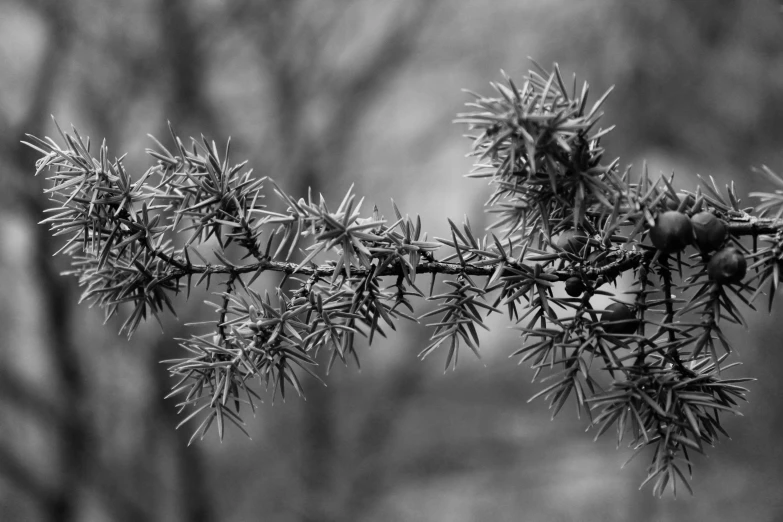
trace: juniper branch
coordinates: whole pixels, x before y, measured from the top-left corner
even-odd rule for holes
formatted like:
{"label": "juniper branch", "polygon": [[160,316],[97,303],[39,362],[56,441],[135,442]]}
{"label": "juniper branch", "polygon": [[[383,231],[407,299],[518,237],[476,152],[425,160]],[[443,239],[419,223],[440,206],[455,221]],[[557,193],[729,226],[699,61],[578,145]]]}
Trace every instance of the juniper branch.
{"label": "juniper branch", "polygon": [[[336,274],[335,266],[329,264],[301,266],[297,263],[266,259],[246,265],[198,264],[185,264],[181,258],[173,258],[161,252],[154,253],[174,267],[166,277],[175,279],[189,275],[204,274],[251,274],[268,271],[308,277],[317,276],[322,279],[330,279]],[[600,267],[589,267],[582,271],[576,270],[556,270],[551,273],[562,281],[581,273],[594,279],[601,275],[618,276],[624,272],[639,267],[646,254],[649,258],[651,250],[617,253],[618,259]],[[783,219],[763,218],[749,215],[733,216],[727,218],[727,226],[730,234],[735,237],[775,234],[783,229]],[[500,263],[478,266],[468,263],[464,264],[438,261],[422,261],[415,268],[416,274],[490,276],[497,270]],[[370,275],[378,277],[398,277],[405,273],[398,263],[386,267],[379,271],[372,267],[355,266],[350,269],[351,274],[361,278]]]}
{"label": "juniper branch", "polygon": [[[115,313],[124,302],[135,306],[122,328],[131,334],[145,316],[173,307],[169,295],[217,276],[225,286],[208,333],[180,341],[188,356],[169,362],[171,374],[180,378],[171,395],[185,396],[178,406],[195,408],[183,422],[204,415],[193,437],[203,436],[214,422],[222,439],[226,419],[244,431],[240,403],[255,410],[253,380],[282,394],[290,387],[301,393],[298,370],[312,374],[319,349],[330,350],[330,361],[358,359],[355,338],[383,336],[401,319],[433,318],[431,343],[419,355],[447,350],[447,363],[456,362],[461,344],[479,355],[478,327],[488,329],[482,316],[507,306],[509,319],[521,333],[521,346],[513,355],[530,362],[538,380],[552,379],[541,392],[556,415],[571,396],[600,435],[614,425],[620,442],[629,432],[633,447],[655,449],[647,479],[659,495],[667,485],[686,480],[674,461],[681,459],[690,467],[688,450],[701,451],[723,434],[719,413],[734,412],[747,391],[736,384],[746,379],[723,379],[719,372],[734,366],[723,363],[732,350],[718,322],[745,324],[738,306],[753,309],[753,299],[767,287],[772,305],[783,263],[783,192],[751,194],[762,202],[754,208],[741,208],[733,184],[723,193],[710,177],[692,192],[674,190],[673,177],[651,180],[646,168],[632,181],[629,168],[620,173],[618,160],[604,164],[600,140],[612,130],[597,128],[604,96],[588,108],[588,87],[567,89],[556,65],[553,71],[531,71],[521,88],[507,78],[507,84],[493,84],[498,97],[477,96],[458,121],[470,125],[477,165],[469,177],[487,179],[494,190],[485,209],[498,217],[483,236],[475,234],[467,218],[461,228],[449,220],[449,238],[429,242],[418,217],[404,216],[394,204],[395,221],[389,224],[376,209],[365,218],[351,190],[335,210],[323,200],[297,199],[274,187],[285,209],[274,213],[261,203],[265,178],[253,178],[244,163],[230,166],[228,145],[223,155],[206,138],[187,149],[172,130],[174,148],[147,151],[158,162],[133,183],[120,158],[109,162],[105,143],[95,159],[81,136],[61,133],[67,146],[34,138],[31,146],[43,154],[37,170],[53,171],[49,193],[58,206],[47,221],[56,234],[72,234],[62,252],[73,256],[74,273],[87,288],[82,296]],[[266,271],[302,279],[298,288],[261,293],[250,286]],[[700,243],[689,218],[697,214],[715,227],[709,245],[684,262],[680,255],[689,244]],[[411,297],[425,298],[415,279],[422,274],[432,275],[429,298],[438,305],[416,318]],[[626,271],[637,274],[637,289],[623,295],[606,288]],[[593,308],[599,295],[616,301],[605,310]],[[234,261],[232,246],[256,262]],[[602,391],[597,373],[608,375],[610,389]],[[216,262],[204,258],[198,247],[209,246]],[[437,276],[454,276],[440,281],[445,292],[434,293]],[[742,245],[742,237],[753,236],[753,252]],[[678,227],[664,228],[661,216],[672,218]],[[564,280],[567,298],[554,291]],[[745,279],[746,255],[753,275]],[[765,169],[780,188],[783,180]],[[384,288],[382,278],[394,280]]]}

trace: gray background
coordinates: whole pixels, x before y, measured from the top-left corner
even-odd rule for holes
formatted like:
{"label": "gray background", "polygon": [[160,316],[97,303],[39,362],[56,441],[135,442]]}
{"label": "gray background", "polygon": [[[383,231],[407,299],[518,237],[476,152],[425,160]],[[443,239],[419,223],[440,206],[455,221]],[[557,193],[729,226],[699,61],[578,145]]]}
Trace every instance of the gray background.
{"label": "gray background", "polygon": [[546,66],[557,60],[565,73],[590,82],[594,100],[612,84],[617,88],[605,105],[605,124],[619,127],[604,143],[610,156],[638,166],[646,158],[653,173],[676,171],[678,187],[695,189],[696,173],[714,175],[720,184],[735,179],[740,194],[771,188],[749,168],[762,163],[783,172],[783,14],[775,1],[628,2],[624,0],[556,1],[372,1],[0,0],[0,420],[0,521],[248,521],[442,520],[447,521],[571,521],[778,520],[783,519],[780,309],[749,315],[750,331],[730,330],[744,365],[736,374],[756,377],[743,417],[725,419],[732,437],[695,462],[694,497],[652,499],[649,490],[636,491],[644,475],[644,458],[619,469],[630,453],[607,437],[596,443],[570,407],[552,422],[542,400],[529,404],[531,371],[507,358],[519,342],[504,320],[492,319],[493,333],[483,335],[484,364],[466,355],[456,372],[442,373],[443,357],[417,361],[428,334],[416,325],[362,352],[363,369],[336,367],[323,387],[307,380],[308,399],[264,404],[248,422],[252,442],[233,429],[221,445],[214,434],[188,448],[189,426],[178,430],[174,400],[162,400],[172,383],[158,361],[181,354],[171,338],[189,334],[183,322],[211,317],[199,294],[180,306],[182,322],[164,317],[164,335],[153,321],[128,341],[116,335],[121,319],[102,326],[102,312],[77,305],[79,290],[74,280],[57,276],[67,260],[50,257],[60,244],[42,225],[42,180],[33,177],[35,154],[19,145],[25,132],[55,136],[51,115],[98,141],[105,138],[114,156],[129,152],[125,165],[138,176],[151,162],[143,153],[150,132],[168,143],[167,120],[185,137],[204,134],[220,143],[232,135],[235,160],[248,159],[258,175],[268,175],[297,197],[310,185],[336,203],[351,184],[390,217],[392,197],[405,213],[419,213],[431,238],[447,233],[446,216],[460,222],[466,214],[478,230],[486,223],[481,207],[489,191],[480,181],[464,179],[471,166],[464,129],[450,122],[468,98],[460,88],[490,94],[488,82],[501,79],[500,69],[521,80],[533,57]]}

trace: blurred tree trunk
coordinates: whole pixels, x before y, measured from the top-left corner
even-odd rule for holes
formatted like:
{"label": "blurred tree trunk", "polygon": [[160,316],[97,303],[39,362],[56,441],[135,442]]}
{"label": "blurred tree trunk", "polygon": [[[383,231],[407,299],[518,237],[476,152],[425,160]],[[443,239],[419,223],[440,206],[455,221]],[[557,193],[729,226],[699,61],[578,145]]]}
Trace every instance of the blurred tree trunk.
{"label": "blurred tree trunk", "polygon": [[[407,61],[416,46],[419,34],[436,2],[424,2],[411,9],[397,8],[389,15],[389,23],[365,42],[363,54],[350,70],[341,70],[335,64],[336,56],[328,55],[330,38],[337,34],[354,3],[309,4],[292,0],[284,3],[264,2],[255,10],[249,9],[240,14],[248,19],[273,87],[280,160],[284,166],[279,180],[284,180],[284,189],[296,198],[306,197],[310,190],[315,197],[339,176],[347,161],[350,147],[368,108]],[[362,472],[345,471],[342,455],[352,451],[353,443],[340,440],[337,433],[338,412],[334,387],[324,389],[322,384],[310,379],[305,382],[306,401],[302,409],[302,453],[301,472],[304,502],[299,516],[304,521],[351,520],[350,513],[362,511],[379,496],[381,488],[373,485],[383,483],[382,472],[377,465],[389,440],[390,424],[405,408],[405,398],[411,395],[418,373],[403,365],[389,377],[391,396],[399,408],[376,408],[368,416],[359,432],[365,438],[359,442]],[[320,111],[319,126],[313,126],[314,111]],[[344,498],[340,495],[347,481],[351,490]],[[323,352],[319,358],[323,368],[329,356]]]}
{"label": "blurred tree trunk", "polygon": [[170,119],[175,128],[190,127],[197,123],[200,127],[199,132],[215,136],[220,134],[219,122],[210,98],[206,92],[210,70],[205,51],[205,46],[210,36],[216,29],[207,24],[199,24],[194,18],[191,11],[192,2],[188,0],[157,0],[162,70],[168,71],[169,75],[165,98],[165,118]]}
{"label": "blurred tree trunk", "polygon": [[[193,129],[195,124],[202,126],[201,132],[217,138],[220,134],[217,118],[205,90],[208,80],[209,67],[205,60],[203,42],[211,28],[198,26],[190,11],[190,2],[183,0],[158,0],[156,5],[161,54],[156,58],[160,63],[158,70],[168,71],[168,79],[164,92],[164,117],[170,120],[175,129]],[[209,522],[215,519],[215,508],[208,482],[209,475],[204,460],[203,448],[198,444],[188,445],[192,431],[184,427],[172,432],[171,436],[161,437],[160,430],[173,430],[181,421],[175,399],[163,400],[171,388],[172,380],[165,366],[160,364],[160,360],[174,359],[181,356],[181,348],[174,339],[188,337],[189,331],[184,325],[187,318],[183,317],[160,338],[148,353],[148,370],[154,383],[151,407],[159,420],[148,433],[148,440],[158,442],[166,452],[174,456],[177,510],[185,522]]]}
{"label": "blurred tree trunk", "polygon": [[[143,509],[126,497],[113,478],[97,477],[96,473],[106,473],[96,458],[98,442],[93,424],[91,401],[88,379],[72,327],[74,320],[72,311],[77,299],[73,280],[61,277],[59,260],[52,257],[56,249],[46,227],[33,225],[31,229],[33,236],[33,280],[39,287],[41,321],[43,325],[43,343],[51,358],[56,380],[54,397],[35,399],[37,416],[46,432],[51,434],[58,448],[54,485],[40,488],[37,503],[45,520],[64,522],[82,519],[80,513],[83,489],[90,486],[105,500],[112,498],[106,504],[116,520],[137,520],[145,516]],[[24,132],[38,132],[46,126],[56,91],[57,81],[77,32],[68,5],[60,2],[40,2],[35,4],[46,24],[48,37],[24,117],[12,133],[20,138]],[[32,178],[38,153],[18,142],[11,154],[12,165],[19,177],[19,182],[13,184],[17,195],[15,203],[22,205],[31,222],[39,221],[48,205],[42,192],[42,178]],[[16,389],[17,396],[35,397],[35,389]],[[20,463],[20,470],[26,467]]]}
{"label": "blurred tree trunk", "polygon": [[[79,520],[83,492],[87,486],[94,488],[115,520],[151,520],[160,478],[154,475],[122,487],[122,482],[134,478],[127,470],[113,469],[110,476],[100,461],[97,436],[91,415],[91,391],[87,386],[86,366],[75,343],[72,310],[77,301],[73,279],[60,277],[60,259],[52,257],[56,245],[46,227],[33,225],[34,280],[40,287],[42,323],[46,325],[44,342],[52,359],[58,386],[56,405],[49,406],[45,396],[36,404],[39,421],[55,425],[47,429],[59,446],[55,485],[39,478],[11,451],[0,450],[0,470],[31,494],[47,521]],[[159,69],[170,71],[167,93],[172,118],[206,121],[213,132],[215,118],[202,91],[206,78],[196,39],[198,31],[193,27],[183,2],[160,1],[160,31],[164,53],[159,56],[140,55],[112,33],[109,41],[95,42],[81,32],[82,27],[72,19],[71,4],[45,1],[33,4],[47,26],[47,41],[31,92],[27,113],[12,132],[21,138],[22,132],[43,133],[57,92],[58,76],[68,62],[72,42],[80,40],[90,48],[109,54],[121,72],[116,86],[106,82],[106,78],[84,76],[81,88],[92,96],[85,106],[105,137],[119,136],[118,127],[126,120],[129,103],[118,104],[117,100],[131,100],[144,90],[144,70],[150,70],[150,63],[164,62]],[[160,437],[161,425],[171,430],[178,422],[174,402],[161,400],[168,391],[168,374],[157,361],[176,356],[176,342],[167,341],[151,353],[149,369],[156,387],[154,407],[158,421],[148,424],[156,444],[173,453],[179,505],[183,520],[206,522],[214,519],[201,449],[187,446],[189,435],[186,430],[177,430],[172,437]],[[11,183],[31,222],[39,221],[48,205],[42,192],[42,179],[31,177],[39,153],[18,143],[8,153],[20,179]],[[0,391],[26,397],[35,397],[34,390],[24,390],[21,384],[10,380]],[[141,469],[156,469],[155,451],[144,451],[142,459],[130,459]],[[144,501],[150,511],[143,509],[127,496],[128,491]],[[59,415],[45,415],[54,406]]]}
{"label": "blurred tree trunk", "polygon": [[[34,261],[34,280],[39,287],[41,322],[45,325],[44,342],[54,363],[58,389],[57,408],[64,413],[55,420],[52,433],[58,448],[56,485],[40,505],[46,520],[66,522],[79,519],[80,498],[84,484],[84,477],[91,472],[87,456],[87,449],[93,442],[86,381],[71,327],[72,322],[73,282],[59,275],[59,268],[52,256],[54,252],[53,245],[45,228],[35,226],[31,228],[34,236],[32,257]],[[27,112],[19,127],[26,131],[41,129],[54,97],[56,80],[68,51],[72,34],[71,14],[66,3],[52,2],[37,5],[48,30],[48,37],[31,95]],[[29,179],[31,184],[39,185],[31,176],[38,153],[18,143],[13,159],[17,172]],[[44,210],[43,194],[38,196],[23,198],[32,221],[37,221]]]}

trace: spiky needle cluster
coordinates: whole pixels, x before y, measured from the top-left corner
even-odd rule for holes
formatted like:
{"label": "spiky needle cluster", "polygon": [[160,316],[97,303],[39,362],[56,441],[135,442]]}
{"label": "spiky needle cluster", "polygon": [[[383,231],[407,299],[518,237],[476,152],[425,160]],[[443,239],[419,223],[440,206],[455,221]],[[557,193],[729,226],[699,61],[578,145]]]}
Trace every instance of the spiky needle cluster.
{"label": "spiky needle cluster", "polygon": [[[60,133],[63,142],[32,137],[28,144],[42,154],[36,173],[48,171],[52,186],[46,191],[55,204],[46,220],[55,234],[68,237],[61,252],[72,257],[72,271],[84,288],[82,300],[104,307],[107,319],[126,306],[130,311],[120,330],[130,336],[145,318],[174,310],[173,295],[219,278],[223,288],[212,305],[217,316],[208,333],[180,340],[188,356],[168,362],[178,381],[171,394],[198,424],[192,438],[202,437],[214,423],[222,439],[227,420],[243,429],[240,404],[254,408],[260,394],[253,384],[284,394],[291,387],[301,394],[300,371],[314,374],[316,352],[328,349],[330,363],[358,358],[356,337],[385,336],[401,318],[417,322],[414,306],[423,298],[436,304],[420,317],[432,318],[433,337],[420,356],[446,351],[446,367],[455,366],[463,345],[479,356],[478,327],[487,329],[482,317],[504,308],[521,335],[521,346],[513,355],[530,363],[555,416],[572,396],[599,436],[614,427],[619,445],[625,438],[636,452],[652,449],[647,479],[656,494],[682,483],[690,490],[691,452],[702,452],[724,433],[720,415],[734,412],[747,390],[738,385],[745,379],[725,378],[731,347],[722,330],[723,323],[744,323],[739,308],[753,308],[752,301],[766,288],[770,306],[778,284],[783,248],[780,218],[783,213],[783,190],[761,194],[758,208],[741,208],[732,185],[724,195],[710,178],[692,192],[674,190],[671,178],[651,179],[645,167],[635,178],[616,161],[604,163],[601,141],[612,129],[596,127],[607,95],[589,106],[587,85],[567,87],[556,65],[551,73],[537,67],[520,87],[507,77],[491,98],[478,95],[458,120],[471,128],[477,165],[469,177],[486,179],[494,190],[485,207],[496,219],[485,235],[476,235],[467,219],[460,227],[450,220],[450,237],[429,241],[419,218],[403,215],[394,204],[394,220],[384,220],[376,208],[369,216],[361,213],[362,202],[350,191],[335,209],[322,199],[294,199],[266,178],[254,178],[244,164],[231,164],[228,144],[223,152],[205,138],[186,147],[174,133],[172,151],[160,144],[148,153],[157,162],[135,181],[119,158],[111,159],[104,141],[95,157],[77,131]],[[283,273],[272,293],[254,289],[255,280],[264,273]],[[622,295],[608,287],[625,271],[634,272],[634,285]],[[267,181],[281,204],[275,212],[264,204]],[[428,298],[418,285],[419,274],[430,274]],[[739,240],[743,235],[753,236],[752,251]],[[766,168],[765,172],[783,189],[783,181]],[[597,308],[598,296],[615,304]],[[697,247],[687,256],[686,244]]]}

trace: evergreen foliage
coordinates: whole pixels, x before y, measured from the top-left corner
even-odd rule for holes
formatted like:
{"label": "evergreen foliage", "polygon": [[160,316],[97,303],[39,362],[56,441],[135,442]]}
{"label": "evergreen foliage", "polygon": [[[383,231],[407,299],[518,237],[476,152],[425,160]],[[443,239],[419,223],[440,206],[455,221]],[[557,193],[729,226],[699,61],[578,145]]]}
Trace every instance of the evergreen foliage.
{"label": "evergreen foliage", "polygon": [[[534,395],[548,401],[554,417],[571,397],[598,437],[611,429],[637,453],[649,448],[648,482],[656,495],[681,485],[690,490],[691,456],[726,435],[720,418],[735,413],[745,395],[744,378],[732,378],[731,346],[723,331],[724,324],[745,324],[740,309],[754,309],[755,298],[766,292],[770,309],[780,279],[783,180],[765,167],[761,170],[781,188],[774,193],[752,193],[760,201],[755,208],[742,207],[732,185],[722,192],[710,177],[692,190],[675,190],[673,177],[650,178],[646,166],[637,173],[605,159],[601,142],[613,129],[597,126],[607,94],[588,104],[588,84],[567,86],[556,64],[551,73],[536,65],[520,86],[507,77],[490,97],[477,94],[457,121],[470,127],[477,166],[467,177],[483,179],[493,190],[485,206],[494,219],[485,234],[449,220],[449,237],[429,240],[419,217],[406,216],[393,204],[393,219],[383,219],[378,210],[362,213],[363,202],[350,189],[337,207],[311,195],[304,199],[287,194],[270,179],[255,177],[244,163],[232,164],[229,143],[223,151],[206,138],[187,145],[173,132],[171,150],[159,142],[147,151],[156,163],[135,180],[125,169],[122,157],[112,159],[104,142],[94,156],[88,139],[59,130],[62,142],[30,136],[29,145],[42,153],[35,173],[48,172],[53,206],[44,222],[67,239],[60,252],[72,258],[72,274],[84,288],[82,300],[104,308],[107,320],[122,309],[129,311],[120,330],[130,337],[143,320],[175,309],[172,296],[197,286],[222,289],[210,304],[216,315],[207,332],[179,340],[187,355],[167,363],[178,381],[170,395],[179,398],[184,421],[197,424],[191,442],[215,425],[222,440],[227,421],[243,430],[242,407],[255,409],[261,388],[282,396],[292,388],[301,395],[301,373],[314,375],[315,355],[321,349],[329,352],[329,363],[359,361],[356,339],[390,335],[400,320],[426,320],[433,336],[420,357],[443,351],[446,368],[455,367],[464,347],[480,357],[478,329],[490,313],[505,313],[520,333],[520,348],[512,355],[530,364],[542,389]],[[252,285],[265,272],[282,272],[282,282],[269,292]],[[623,272],[633,272],[634,285],[623,294],[613,285]],[[416,309],[425,298],[436,305],[418,318]],[[607,308],[595,308],[599,295],[614,301]],[[282,203],[271,208],[264,203],[270,194]],[[444,291],[434,292],[439,279]],[[752,236],[750,247],[740,240]]]}

